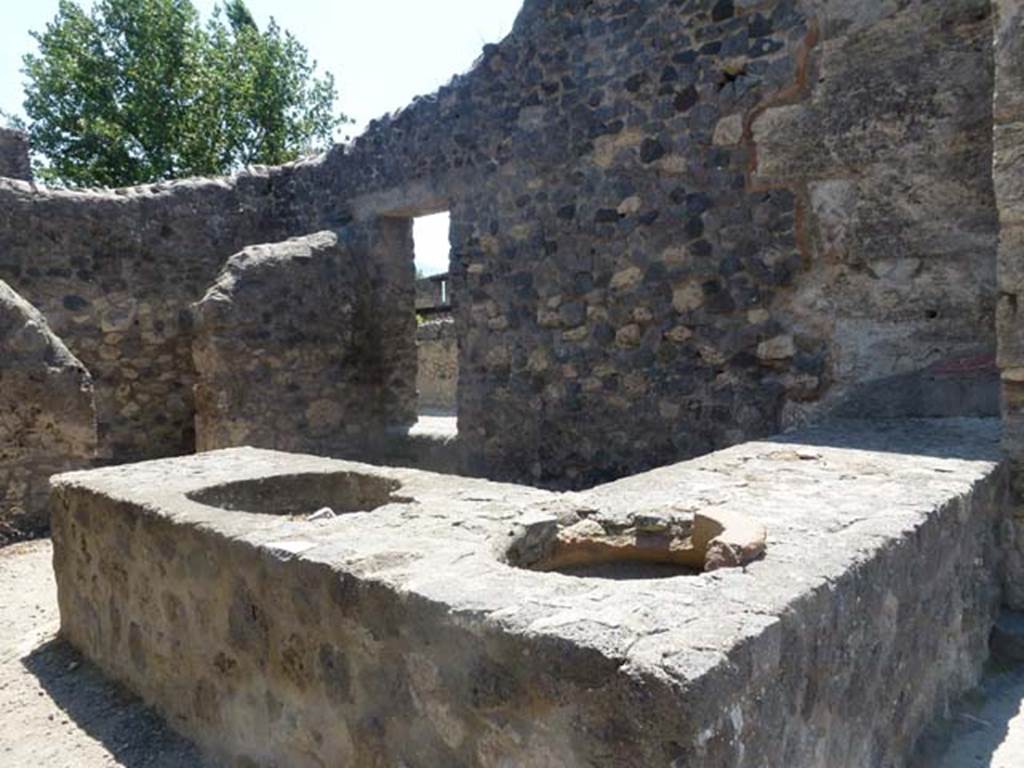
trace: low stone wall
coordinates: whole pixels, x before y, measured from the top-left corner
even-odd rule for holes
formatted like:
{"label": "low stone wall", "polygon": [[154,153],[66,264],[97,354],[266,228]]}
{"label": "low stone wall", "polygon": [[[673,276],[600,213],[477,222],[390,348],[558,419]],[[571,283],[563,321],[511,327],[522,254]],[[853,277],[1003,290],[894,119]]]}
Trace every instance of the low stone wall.
{"label": "low stone wall", "polygon": [[[230,259],[222,275],[195,308],[196,428],[198,450],[246,445],[334,455],[362,449],[388,425],[412,423],[415,419],[412,268],[411,239],[406,250],[391,247],[402,232],[389,235],[389,248],[376,250],[373,241],[385,237],[381,232],[350,228],[277,243],[250,247]],[[377,229],[403,228],[400,222],[381,223]]]}
{"label": "low stone wall", "polygon": [[418,402],[419,409],[455,412],[458,382],[458,341],[454,321],[449,318],[424,322],[418,327],[416,336],[418,365],[417,378]]}
{"label": "low stone wall", "polygon": [[29,155],[29,143],[26,135],[18,131],[0,128],[0,177],[16,179],[26,181],[32,181],[32,170]]}
{"label": "low stone wall", "polygon": [[96,453],[96,418],[91,377],[84,367],[51,331],[42,315],[4,282],[0,281],[0,545],[13,538],[45,532],[49,526],[48,501],[50,475],[87,466]]}
{"label": "low stone wall", "polygon": [[[54,484],[54,549],[63,636],[110,675],[127,685],[209,753],[247,765],[572,766],[896,766],[903,765],[925,725],[979,678],[1000,596],[998,532],[1005,519],[1006,474],[1000,464],[997,420],[946,420],[930,422],[844,423],[738,447],[577,494],[558,495],[516,486],[245,448],[62,476]],[[658,579],[527,571],[508,564],[507,550],[534,526],[555,524],[570,514],[637,526],[707,506],[763,524],[769,532],[767,554],[746,568]],[[340,516],[310,520],[310,514],[326,505]]]}

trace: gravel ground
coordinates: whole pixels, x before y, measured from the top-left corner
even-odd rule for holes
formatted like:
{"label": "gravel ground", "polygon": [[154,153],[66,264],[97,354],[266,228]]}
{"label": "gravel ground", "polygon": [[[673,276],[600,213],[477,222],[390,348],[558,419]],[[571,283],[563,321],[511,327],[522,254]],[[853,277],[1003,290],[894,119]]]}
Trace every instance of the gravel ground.
{"label": "gravel ground", "polygon": [[123,690],[108,681],[70,647],[55,639],[59,623],[55,587],[51,570],[52,549],[49,541],[43,540],[0,548],[0,766],[7,768],[106,768],[113,765],[128,768],[185,768],[205,765],[191,744],[170,731],[159,718]]}

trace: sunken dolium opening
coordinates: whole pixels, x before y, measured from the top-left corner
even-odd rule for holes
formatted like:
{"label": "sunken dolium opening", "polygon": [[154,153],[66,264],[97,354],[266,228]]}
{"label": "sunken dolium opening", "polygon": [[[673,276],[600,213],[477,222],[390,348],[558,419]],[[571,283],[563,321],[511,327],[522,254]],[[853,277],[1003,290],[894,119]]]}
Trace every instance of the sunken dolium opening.
{"label": "sunken dolium opening", "polygon": [[694,575],[723,568],[741,567],[762,556],[766,545],[766,532],[763,526],[740,514],[718,511],[710,513],[696,513],[691,517],[637,516],[624,523],[589,517],[578,519],[540,518],[520,526],[505,554],[505,560],[512,566],[536,571],[553,572],[584,578],[644,579]]}
{"label": "sunken dolium opening", "polygon": [[198,503],[231,511],[319,519],[346,513],[369,511],[391,503],[408,503],[410,499],[395,495],[401,485],[398,481],[390,478],[354,472],[335,472],[286,475],[239,481],[209,487],[188,494],[188,498]]}

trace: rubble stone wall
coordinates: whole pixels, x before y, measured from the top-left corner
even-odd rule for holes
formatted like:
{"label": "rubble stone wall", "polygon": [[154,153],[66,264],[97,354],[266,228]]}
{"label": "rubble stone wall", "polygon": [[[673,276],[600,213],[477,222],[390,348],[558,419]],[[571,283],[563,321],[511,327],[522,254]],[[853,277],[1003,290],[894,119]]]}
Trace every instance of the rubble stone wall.
{"label": "rubble stone wall", "polygon": [[[350,228],[246,249],[231,258],[215,284],[196,306],[194,357],[198,380],[196,391],[197,446],[200,451],[244,445],[335,455],[356,450],[378,436],[386,427],[415,421],[415,364],[411,234],[402,222],[381,222],[378,228],[405,230],[383,234],[390,239],[384,251],[372,254],[371,240],[383,235]],[[395,247],[394,239],[405,235],[406,247]]]}
{"label": "rubble stone wall", "polygon": [[96,419],[91,377],[84,367],[51,331],[42,315],[4,282],[0,280],[0,544],[21,536],[41,533],[49,528],[48,499],[50,474],[87,467],[96,452]]}
{"label": "rubble stone wall", "polygon": [[101,454],[108,459],[128,461],[194,451],[192,336],[190,305],[201,298],[231,254],[252,243],[269,242],[322,229],[321,221],[336,219],[311,204],[298,206],[293,216],[290,200],[318,198],[303,186],[309,182],[308,169],[300,166],[248,173],[232,179],[186,181],[114,191],[78,191],[46,190],[21,182],[0,180],[0,276],[44,314],[49,324],[90,371],[95,384]]}
{"label": "rubble stone wall", "polygon": [[999,287],[998,338],[1004,405],[1004,444],[1013,462],[1016,517],[1011,529],[1012,539],[1008,554],[1007,601],[1015,608],[1024,610],[1024,465],[1024,3],[1019,0],[994,0],[995,18],[995,64],[994,131],[995,150],[993,168],[1001,224],[998,265]]}
{"label": "rubble stone wall", "polygon": [[[451,210],[453,304],[460,329],[460,432],[479,473],[557,486],[583,486],[803,422],[838,406],[862,383],[986,358],[993,383],[996,221],[991,175],[991,13],[987,0],[908,3],[808,2],[597,2],[529,0],[506,41],[486,48],[474,71],[396,115],[376,123],[345,152],[330,156],[355,216]],[[991,398],[971,397],[969,411],[990,412]]]}
{"label": "rubble stone wall", "polygon": [[426,322],[419,326],[416,333],[418,362],[417,375],[418,405],[421,410],[425,409],[452,412],[456,411],[458,374],[458,342],[454,322],[450,317]]}
{"label": "rubble stone wall", "polygon": [[32,171],[29,156],[29,144],[26,135],[18,131],[0,128],[0,178],[9,178],[27,181],[32,181]]}
{"label": "rubble stone wall", "polygon": [[[458,328],[460,432],[473,465],[466,471],[548,486],[576,488],[688,457],[815,418],[840,407],[862,385],[937,370],[969,370],[968,379],[952,388],[946,374],[916,376],[947,391],[978,384],[984,391],[963,398],[965,414],[985,415],[993,408],[997,219],[992,181],[992,18],[990,0],[854,3],[852,0],[526,0],[512,32],[502,43],[487,46],[472,72],[374,124],[351,145],[299,166],[246,174],[234,180],[190,182],[105,194],[40,192],[18,182],[0,182],[0,276],[41,308],[55,329],[93,372],[105,452],[122,459],[175,453],[192,449],[189,315],[183,310],[213,282],[228,255],[257,242],[275,242],[352,222],[407,221],[422,214],[451,211],[451,293]],[[404,378],[383,396],[401,400]],[[948,397],[924,394],[923,401],[948,403]]]}

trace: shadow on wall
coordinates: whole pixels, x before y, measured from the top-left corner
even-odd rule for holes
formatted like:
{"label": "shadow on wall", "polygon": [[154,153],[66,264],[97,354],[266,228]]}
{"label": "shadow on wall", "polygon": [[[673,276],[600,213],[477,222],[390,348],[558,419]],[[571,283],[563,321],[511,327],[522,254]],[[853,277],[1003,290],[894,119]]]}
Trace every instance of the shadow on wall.
{"label": "shadow on wall", "polygon": [[993,355],[975,356],[942,360],[920,370],[867,382],[853,388],[849,395],[837,405],[830,415],[841,418],[870,418],[874,419],[903,418],[994,417],[1000,416],[1000,391],[999,374]]}
{"label": "shadow on wall", "polygon": [[[909,418],[864,420],[837,418],[801,429],[797,436],[779,435],[762,441],[786,446],[827,447],[870,452],[879,452],[969,461],[999,462],[1002,458],[996,418],[961,418],[923,419]],[[961,427],[966,439],[953,442],[947,436]],[[979,439],[979,425],[991,424],[992,428],[985,439]],[[933,441],[928,437],[932,433],[937,437]],[[795,451],[801,459],[800,450]]]}

